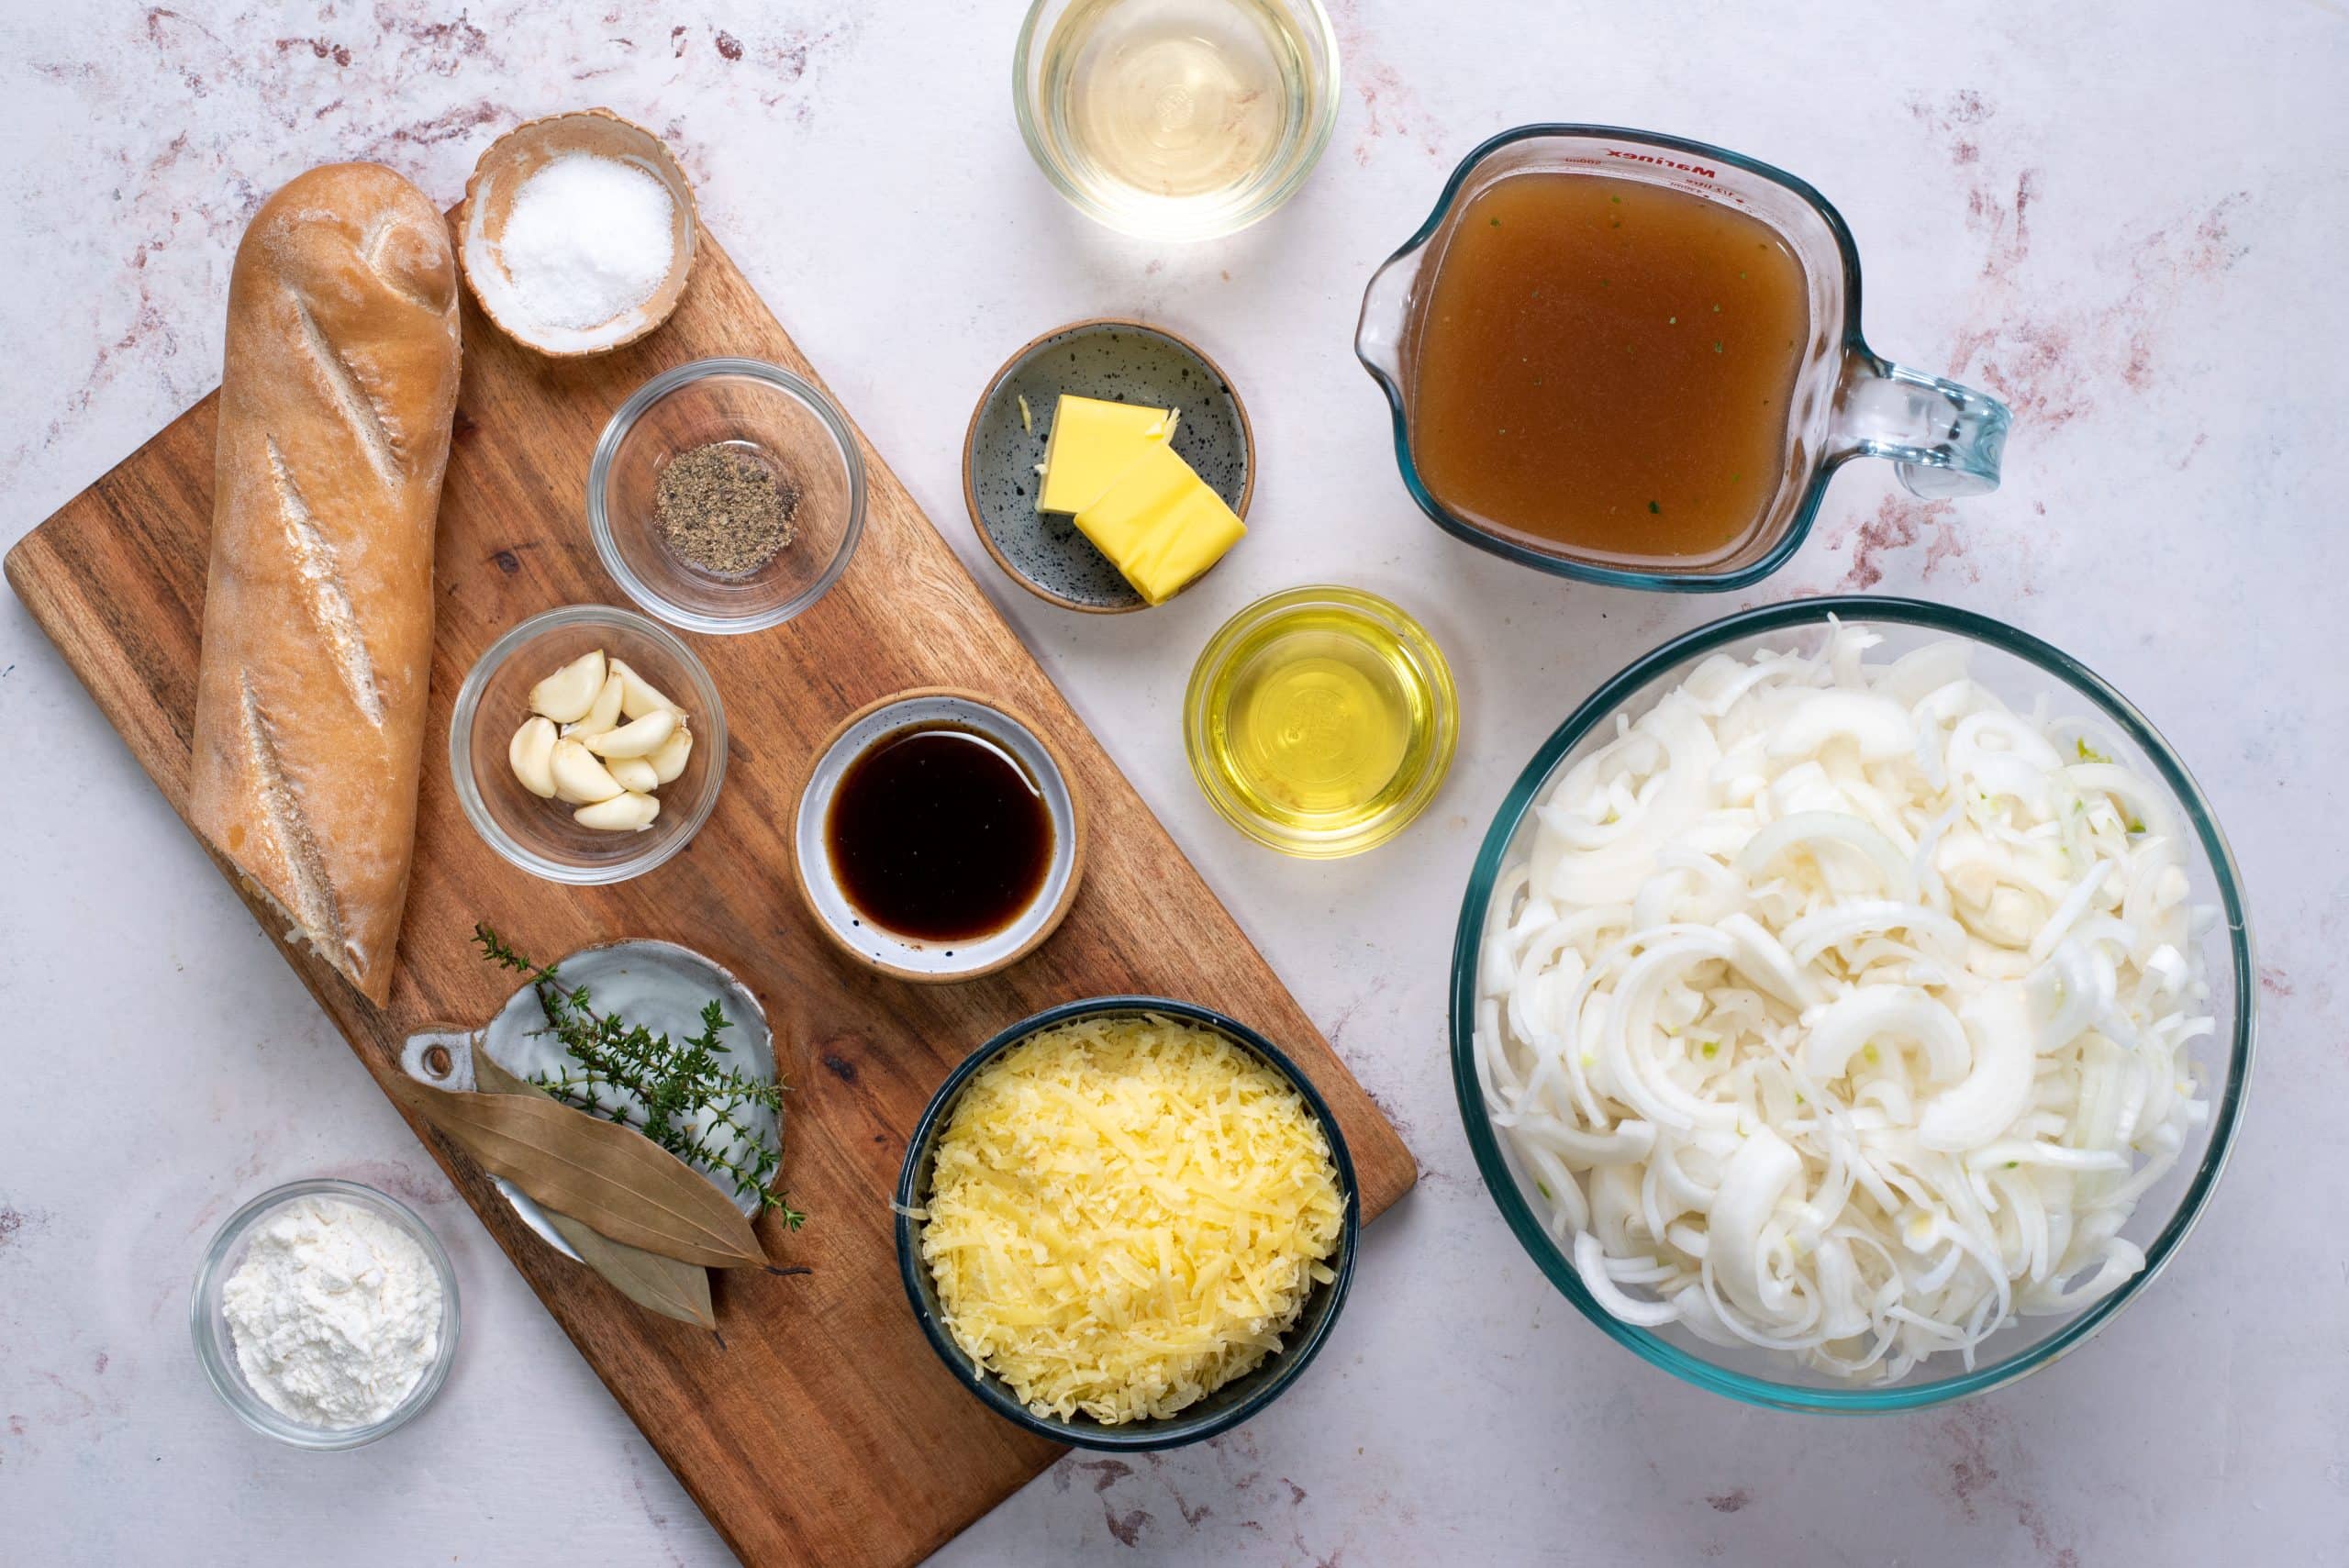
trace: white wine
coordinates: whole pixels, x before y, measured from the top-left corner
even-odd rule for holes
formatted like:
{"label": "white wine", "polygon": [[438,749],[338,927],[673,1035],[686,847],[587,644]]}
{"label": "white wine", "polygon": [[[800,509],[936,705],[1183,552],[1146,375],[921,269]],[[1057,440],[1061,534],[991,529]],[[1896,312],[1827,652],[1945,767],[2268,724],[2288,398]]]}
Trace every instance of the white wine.
{"label": "white wine", "polygon": [[1300,175],[1318,150],[1328,89],[1315,67],[1319,14],[1309,6],[1270,0],[1074,0],[1044,39],[1038,79],[1038,129],[1065,177],[1115,226],[1145,234],[1184,238],[1226,232],[1269,210],[1265,194]]}

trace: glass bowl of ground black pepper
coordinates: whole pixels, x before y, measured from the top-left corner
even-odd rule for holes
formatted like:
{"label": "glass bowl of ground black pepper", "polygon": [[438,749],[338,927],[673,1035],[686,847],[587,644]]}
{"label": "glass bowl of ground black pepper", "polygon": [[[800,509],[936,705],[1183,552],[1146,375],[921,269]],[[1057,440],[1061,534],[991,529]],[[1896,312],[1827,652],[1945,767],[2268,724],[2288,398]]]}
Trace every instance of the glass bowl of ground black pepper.
{"label": "glass bowl of ground black pepper", "polygon": [[636,604],[672,625],[708,634],[747,633],[777,625],[812,607],[845,571],[862,531],[867,494],[863,458],[848,422],[824,393],[792,372],[754,359],[721,358],[691,362],[658,375],[631,395],[607,424],[593,457],[586,489],[591,532],[605,567]]}

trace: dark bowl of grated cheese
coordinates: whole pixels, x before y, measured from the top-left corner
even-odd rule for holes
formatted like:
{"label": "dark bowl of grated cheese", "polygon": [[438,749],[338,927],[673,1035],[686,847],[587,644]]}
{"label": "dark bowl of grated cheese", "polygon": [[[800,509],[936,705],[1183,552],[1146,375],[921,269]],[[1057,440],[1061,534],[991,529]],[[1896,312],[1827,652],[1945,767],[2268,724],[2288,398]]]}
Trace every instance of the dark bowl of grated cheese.
{"label": "dark bowl of grated cheese", "polygon": [[1361,1214],[1354,1171],[1335,1118],[1302,1070],[1259,1032],[1208,1006],[1131,995],[1066,1002],[1012,1025],[974,1051],[940,1087],[910,1140],[895,1201],[900,1272],[913,1312],[943,1364],[974,1396],[1013,1423],[1053,1441],[1108,1451],[1160,1450],[1203,1440],[1255,1417],[1295,1383],[1329,1337],[1351,1284]]}

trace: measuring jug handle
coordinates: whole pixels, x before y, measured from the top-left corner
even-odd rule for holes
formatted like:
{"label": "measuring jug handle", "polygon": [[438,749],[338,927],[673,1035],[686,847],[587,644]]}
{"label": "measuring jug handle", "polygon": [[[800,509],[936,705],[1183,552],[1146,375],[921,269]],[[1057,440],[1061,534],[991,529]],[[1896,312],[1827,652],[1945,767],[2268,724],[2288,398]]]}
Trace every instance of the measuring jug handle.
{"label": "measuring jug handle", "polygon": [[1939,499],[1984,494],[1998,488],[2011,413],[2000,400],[1950,381],[1924,374],[1863,351],[1849,355],[1839,389],[1831,444],[1832,457],[1865,455],[1893,460],[1903,485],[1919,497]]}

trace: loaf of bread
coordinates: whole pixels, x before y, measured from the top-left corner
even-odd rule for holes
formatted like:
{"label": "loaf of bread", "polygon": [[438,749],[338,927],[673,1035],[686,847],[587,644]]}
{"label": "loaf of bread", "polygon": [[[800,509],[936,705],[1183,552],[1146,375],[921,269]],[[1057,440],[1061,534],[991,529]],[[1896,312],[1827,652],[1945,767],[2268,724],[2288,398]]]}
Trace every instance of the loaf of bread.
{"label": "loaf of bread", "polygon": [[444,217],[422,193],[390,169],[361,163],[323,166],[296,177],[264,204],[244,235],[232,272],[216,457],[214,521],[199,670],[189,815],[194,827],[281,909],[294,929],[375,1003],[387,999],[410,868],[433,628],[433,539],[461,367],[456,271]]}

